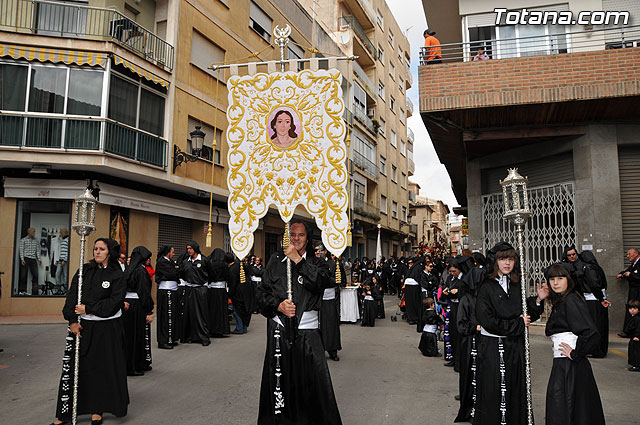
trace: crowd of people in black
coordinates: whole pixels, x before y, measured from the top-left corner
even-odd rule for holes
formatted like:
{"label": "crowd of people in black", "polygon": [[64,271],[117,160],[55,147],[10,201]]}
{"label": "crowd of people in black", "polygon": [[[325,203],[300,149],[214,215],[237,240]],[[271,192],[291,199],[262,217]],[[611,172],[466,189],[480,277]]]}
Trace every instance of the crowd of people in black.
{"label": "crowd of people in black", "polygon": [[[413,258],[364,259],[353,262],[328,254],[321,243],[314,245],[314,266],[306,256],[306,240],[299,250],[275,254],[270,273],[262,265],[262,259],[252,256],[241,262],[232,254],[217,248],[207,257],[195,241],[190,241],[182,258],[176,261],[174,247],[166,246],[159,250],[155,270],[151,265],[152,252],[143,246],[135,247],[123,268],[119,246],[114,240],[102,238],[95,241],[92,260],[84,266],[82,301],[78,303],[78,272],[72,280],[63,311],[69,326],[54,424],[68,423],[71,418],[75,335],[81,336],[80,354],[78,414],[92,414],[92,424],[101,424],[104,412],[125,417],[129,401],[126,376],[141,376],[151,369],[151,323],[156,309],[158,349],[171,349],[180,343],[198,343],[208,347],[212,339],[247,333],[252,315],[259,309],[276,323],[274,330],[286,328],[276,317],[295,317],[296,311],[279,291],[277,311],[269,313],[273,296],[261,282],[265,276],[271,286],[282,280],[280,266],[289,257],[309,265],[293,271],[302,281],[318,279],[320,270],[327,274],[312,292],[314,300],[297,320],[318,334],[321,345],[336,362],[341,348],[339,329],[339,286],[358,285],[361,326],[374,326],[376,319],[385,318],[384,296],[398,296],[402,317],[420,333],[418,349],[426,357],[444,357],[445,365],[459,373],[459,410],[455,422],[472,422],[476,424],[526,423],[527,414],[524,369],[524,329],[543,314],[545,302],[550,304],[545,333],[553,340],[553,366],[547,390],[546,423],[605,423],[597,386],[587,357],[605,357],[608,351],[608,302],[605,275],[591,252],[578,253],[573,246],[563,251],[562,260],[544,270],[546,281],[536,284],[536,294],[527,298],[528,315],[523,315],[517,253],[509,243],[500,242],[486,255],[467,252],[453,258],[426,252]],[[640,371],[640,302],[632,293],[640,286],[638,252],[629,250],[630,267],[617,276],[630,282],[630,296],[624,330],[629,339],[629,371]],[[153,278],[157,284],[157,306],[151,294]],[[268,340],[265,370],[271,369]],[[322,329],[323,322],[335,322],[335,327]],[[438,340],[444,340],[443,353],[438,347]],[[237,328],[230,330],[231,314]]]}

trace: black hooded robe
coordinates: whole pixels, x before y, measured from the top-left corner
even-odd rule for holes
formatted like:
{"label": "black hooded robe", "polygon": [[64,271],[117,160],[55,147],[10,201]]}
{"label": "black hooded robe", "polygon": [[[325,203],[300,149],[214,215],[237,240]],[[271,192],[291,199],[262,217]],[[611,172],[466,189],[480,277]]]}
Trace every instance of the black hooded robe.
{"label": "black hooded robe", "polygon": [[436,332],[425,331],[425,325],[436,326],[440,326],[443,322],[441,318],[437,314],[434,308],[429,309],[423,308],[420,320],[417,325],[417,331],[421,333],[421,337],[419,343],[418,348],[423,355],[429,357],[439,357],[440,353],[438,349]]}
{"label": "black hooded robe", "polygon": [[197,255],[195,259],[188,257],[184,260],[180,267],[180,276],[186,283],[186,289],[184,299],[184,322],[182,339],[187,342],[200,342],[204,345],[210,345],[208,322],[208,310],[207,289],[206,284],[211,281],[212,271],[210,262],[208,258],[201,254],[199,245],[195,241],[191,241],[186,245],[192,247]]}
{"label": "black hooded robe", "polygon": [[224,261],[225,252],[219,248],[215,248],[211,256],[211,267],[213,272],[211,278],[209,289],[207,290],[208,312],[209,314],[208,319],[209,335],[217,337],[230,334],[230,326],[228,312],[228,300],[227,283],[229,279],[229,267]]}
{"label": "black hooded robe", "polygon": [[248,276],[245,272],[245,282],[241,282],[240,273],[240,267],[245,267],[240,261],[236,261],[229,266],[229,297],[231,298],[234,310],[239,315],[244,327],[248,329],[254,309],[255,292],[255,288]]}
{"label": "black hooded robe", "polygon": [[[496,279],[487,278],[479,289],[476,304],[476,316],[480,325],[488,332],[497,336],[479,335],[477,343],[477,387],[475,415],[473,425],[496,425],[501,423],[501,367],[505,370],[504,378],[506,407],[504,417],[507,424],[527,424],[527,417],[524,348],[524,320],[520,316],[522,312],[520,283],[511,282],[507,277],[508,290],[506,293]],[[543,310],[543,303],[536,305],[536,296],[527,298],[528,312],[533,322],[539,318]],[[504,360],[501,365],[500,357],[502,353]]]}
{"label": "black hooded robe", "polygon": [[599,393],[591,367],[586,355],[599,345],[599,334],[591,319],[585,303],[581,296],[574,292],[570,292],[566,298],[554,307],[547,322],[545,332],[547,336],[568,332],[577,335],[576,347],[571,353],[571,358],[565,357],[554,357],[546,395],[546,425],[605,425],[605,419]]}
{"label": "black hooded robe", "polygon": [[[425,262],[424,258],[416,258],[413,265],[408,271],[404,281],[405,301],[407,320],[410,324],[417,324],[420,318],[422,307],[422,292],[420,283],[423,278],[424,272]],[[409,279],[413,279],[410,282]]]}
{"label": "black hooded robe", "polygon": [[125,301],[129,304],[129,308],[124,312],[123,318],[125,333],[125,347],[127,359],[127,371],[129,374],[150,370],[151,360],[149,334],[149,329],[146,322],[146,316],[153,313],[154,304],[151,294],[151,279],[144,264],[152,255],[150,251],[143,246],[138,246],[132,251],[130,263],[124,274],[127,290]]}
{"label": "black hooded robe", "polygon": [[[325,289],[322,298],[320,313],[320,328],[323,343],[326,351],[333,354],[342,349],[341,343],[340,326],[340,288],[335,279],[336,273],[336,262],[331,259],[326,260],[329,267],[329,275],[335,287]],[[345,271],[340,263],[341,280],[345,283]]]}
{"label": "black hooded robe", "polygon": [[[263,275],[262,283],[257,289],[258,304],[262,313],[267,319],[267,341],[261,386],[258,425],[337,425],[342,424],[335,396],[319,329],[298,329],[293,336],[289,326],[291,322],[278,311],[279,304],[287,298],[287,262],[283,252],[279,251],[271,257]],[[303,313],[309,311],[317,311],[320,307],[323,291],[333,285],[326,262],[309,253],[297,264],[292,263],[293,302],[296,306],[295,322],[300,323]],[[285,327],[277,322],[276,317],[282,323]]]}
{"label": "black hooded robe", "polygon": [[[87,316],[81,319],[81,327],[78,392],[78,414],[111,413],[119,417],[126,416],[129,402],[124,344],[124,334],[121,316],[126,289],[121,268],[118,264],[119,245],[112,239],[98,239],[106,242],[110,252],[109,265],[105,268],[100,268],[94,263],[83,264],[82,304],[86,307],[86,315],[104,320],[90,320]],[[75,353],[75,335],[69,330],[67,336],[57,400],[56,417],[62,421],[71,421],[73,406],[73,392]],[[69,325],[78,322],[78,316],[75,312],[75,307],[78,302],[78,272],[72,280],[62,312]]]}
{"label": "black hooded robe", "polygon": [[[173,345],[178,341],[179,337],[177,332],[178,310],[178,291],[179,269],[176,263],[166,257],[171,248],[167,246],[162,249],[158,254],[155,278],[158,286],[157,293],[157,341],[160,346]],[[161,290],[161,286],[167,288]]]}

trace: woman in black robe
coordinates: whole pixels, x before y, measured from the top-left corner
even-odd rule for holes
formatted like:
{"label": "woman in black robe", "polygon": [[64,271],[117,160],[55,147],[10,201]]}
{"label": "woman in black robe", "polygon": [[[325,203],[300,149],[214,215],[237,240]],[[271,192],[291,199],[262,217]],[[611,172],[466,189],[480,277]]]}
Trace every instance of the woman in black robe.
{"label": "woman in black robe", "polygon": [[211,261],[212,275],[207,292],[207,296],[209,311],[209,335],[213,337],[219,338],[230,334],[230,327],[228,313],[228,296],[227,285],[229,278],[229,268],[224,260],[225,256],[225,252],[219,248],[215,248],[210,257]]}
{"label": "woman in black robe", "polygon": [[374,327],[377,314],[377,301],[380,297],[379,291],[376,286],[375,281],[375,277],[367,280],[363,285],[361,289],[363,300],[363,310],[361,326],[370,327]]}
{"label": "woman in black robe", "polygon": [[143,376],[145,371],[151,370],[151,361],[150,348],[147,343],[147,326],[153,319],[154,302],[151,296],[151,279],[145,267],[146,261],[153,255],[145,246],[138,246],[132,250],[130,265],[123,274],[127,289],[125,300],[124,324],[125,336],[125,347],[127,358],[127,373],[131,376]]}
{"label": "woman in black robe", "polygon": [[[539,318],[543,310],[543,301],[548,295],[547,289],[537,286],[538,297],[532,296],[527,299],[528,317],[522,317],[521,290],[519,279],[515,271],[518,263],[516,253],[512,246],[504,242],[500,242],[490,252],[487,270],[491,272],[479,288],[476,304],[476,316],[481,327],[481,334],[478,338],[476,404],[473,423],[477,425],[512,424],[526,424],[528,415],[525,377],[524,328]],[[506,390],[503,400],[501,389]]]}
{"label": "woman in black robe", "polygon": [[93,252],[93,260],[83,266],[82,300],[78,306],[78,273],[73,277],[62,312],[69,325],[57,402],[56,417],[59,419],[52,424],[66,424],[71,422],[73,407],[73,393],[75,354],[75,335],[81,335],[80,348],[77,415],[92,414],[92,425],[101,425],[103,413],[108,412],[118,417],[126,416],[129,400],[126,373],[126,364],[124,346],[124,335],[121,316],[126,288],[122,278],[123,274],[117,260],[119,256],[119,245],[112,239],[100,238],[95,241]]}
{"label": "woman in black robe", "polygon": [[546,425],[595,425],[606,424],[599,393],[591,367],[586,354],[599,345],[599,334],[591,318],[584,299],[575,291],[574,284],[567,269],[558,263],[547,268],[545,274],[550,290],[549,298],[552,304],[552,312],[547,322],[545,332],[553,341],[554,358],[546,396]]}

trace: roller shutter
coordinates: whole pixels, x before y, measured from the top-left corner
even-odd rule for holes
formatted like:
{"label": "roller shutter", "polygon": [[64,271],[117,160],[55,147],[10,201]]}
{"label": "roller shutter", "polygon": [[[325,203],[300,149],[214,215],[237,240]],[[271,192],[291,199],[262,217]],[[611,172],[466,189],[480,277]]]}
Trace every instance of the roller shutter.
{"label": "roller shutter", "polygon": [[622,219],[623,243],[625,252],[631,248],[640,248],[640,146],[633,147],[621,147],[619,150],[619,164],[620,188]]}
{"label": "roller shutter", "polygon": [[187,242],[193,239],[193,220],[184,218],[166,215],[160,215],[159,218],[158,241],[158,250],[165,245],[169,245],[174,247],[176,255],[176,258],[182,255],[185,251]]}
{"label": "roller shutter", "polygon": [[486,194],[497,193],[502,191],[499,181],[507,176],[508,170],[506,169],[516,167],[521,175],[528,177],[528,186],[531,188],[542,186],[547,186],[559,183],[573,182],[575,180],[574,173],[572,152],[547,157],[531,161],[514,164],[509,166],[498,167],[482,170],[482,195]]}

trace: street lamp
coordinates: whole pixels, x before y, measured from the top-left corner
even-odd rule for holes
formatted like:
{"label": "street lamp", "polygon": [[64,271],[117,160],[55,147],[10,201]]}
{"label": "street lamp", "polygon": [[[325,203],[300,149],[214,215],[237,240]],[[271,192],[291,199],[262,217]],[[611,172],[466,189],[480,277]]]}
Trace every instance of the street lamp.
{"label": "street lamp", "polygon": [[195,131],[190,132],[192,151],[193,155],[200,156],[203,146],[205,134],[201,129],[201,126],[195,126]]}
{"label": "street lamp", "polygon": [[[174,175],[176,170],[183,162],[195,162],[200,156],[203,148],[204,138],[207,134],[201,131],[201,126],[195,126],[195,130],[189,133],[191,144],[191,149],[192,153],[183,152],[177,145],[174,145],[173,168]],[[214,142],[215,144],[215,137]]]}
{"label": "street lamp", "polygon": [[[508,169],[508,174],[506,178],[500,181],[503,191],[505,211],[503,218],[507,220],[513,221],[516,226],[517,236],[517,245],[520,263],[521,282],[521,298],[523,315],[527,317],[527,292],[525,286],[527,282],[523,238],[523,229],[527,219],[532,215],[529,206],[527,187],[528,179],[522,176],[517,172],[517,168]],[[531,387],[530,353],[529,336],[528,327],[524,327],[525,356],[525,370],[527,397],[527,402],[528,424],[533,425],[532,396]]]}
{"label": "street lamp", "polygon": [[[83,274],[84,254],[86,242],[86,237],[95,230],[95,219],[97,200],[92,196],[91,191],[87,188],[84,193],[75,198],[74,210],[72,228],[81,237],[80,250],[80,258],[78,274],[78,294],[77,305],[82,304],[82,292]],[[80,342],[80,336],[76,334],[75,341],[74,377],[73,392],[73,399],[72,422],[75,425],[77,421],[78,384],[79,372]],[[78,317],[78,324],[80,324],[80,317]]]}

